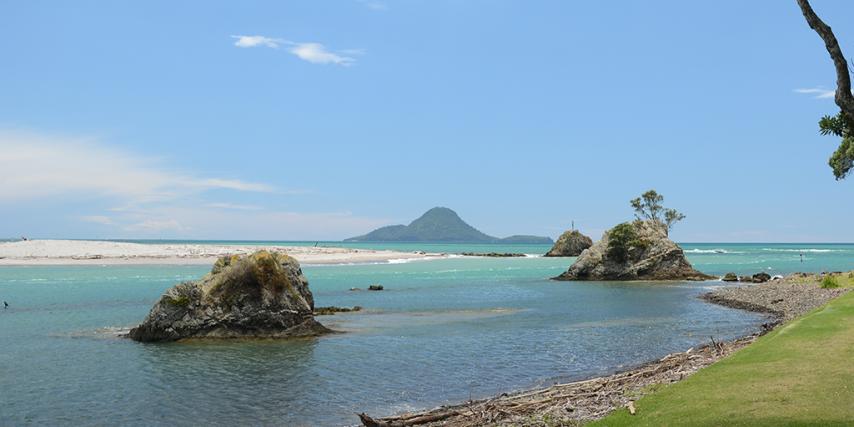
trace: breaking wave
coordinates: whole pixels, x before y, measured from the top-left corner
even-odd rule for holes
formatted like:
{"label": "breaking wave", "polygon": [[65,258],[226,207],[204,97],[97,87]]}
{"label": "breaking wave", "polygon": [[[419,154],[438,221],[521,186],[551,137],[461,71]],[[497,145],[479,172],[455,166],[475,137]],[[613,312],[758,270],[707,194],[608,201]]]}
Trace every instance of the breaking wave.
{"label": "breaking wave", "polygon": [[737,251],[731,251],[723,249],[700,249],[694,248],[696,249],[685,250],[684,253],[697,254],[741,254],[745,252]]}

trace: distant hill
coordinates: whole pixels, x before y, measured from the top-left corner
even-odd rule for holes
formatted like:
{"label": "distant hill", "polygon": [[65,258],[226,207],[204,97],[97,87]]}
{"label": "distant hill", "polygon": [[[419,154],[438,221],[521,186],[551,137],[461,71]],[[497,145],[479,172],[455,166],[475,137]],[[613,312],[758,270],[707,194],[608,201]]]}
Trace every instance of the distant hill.
{"label": "distant hill", "polygon": [[420,217],[408,225],[392,225],[379,228],[365,235],[346,239],[345,242],[448,242],[481,243],[515,243],[538,244],[553,244],[552,238],[547,237],[516,235],[501,239],[485,234],[466,223],[452,209],[441,207],[436,207],[429,210]]}

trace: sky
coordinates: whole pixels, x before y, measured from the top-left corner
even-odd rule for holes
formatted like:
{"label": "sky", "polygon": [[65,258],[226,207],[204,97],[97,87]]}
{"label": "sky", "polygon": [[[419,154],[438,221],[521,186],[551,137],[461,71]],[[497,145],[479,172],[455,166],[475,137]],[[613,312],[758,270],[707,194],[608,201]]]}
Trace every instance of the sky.
{"label": "sky", "polygon": [[[835,71],[820,39],[806,24],[795,1],[453,1],[433,0],[60,2],[10,0],[0,5],[0,237],[63,238],[335,240],[363,234],[378,226],[409,222],[433,206],[449,206],[475,227],[491,235],[532,234],[556,237],[573,222],[596,239],[612,225],[633,218],[629,200],[652,187],[665,196],[665,204],[687,214],[670,235],[682,242],[853,242],[854,180],[836,182],[827,162],[839,139],[818,135],[817,120],[838,111],[830,94],[835,88]],[[813,8],[835,31],[847,56],[854,55],[854,27],[843,25],[854,12],[853,2],[812,0]]]}

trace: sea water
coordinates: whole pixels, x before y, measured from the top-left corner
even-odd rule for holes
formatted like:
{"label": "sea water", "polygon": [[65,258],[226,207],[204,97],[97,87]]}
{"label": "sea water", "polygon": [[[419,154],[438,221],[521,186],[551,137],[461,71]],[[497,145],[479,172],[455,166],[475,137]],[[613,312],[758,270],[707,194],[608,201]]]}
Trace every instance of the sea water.
{"label": "sea water", "polygon": [[[666,283],[561,282],[547,280],[565,270],[573,258],[462,258],[362,265],[303,266],[317,305],[364,306],[364,312],[319,317],[321,323],[342,332],[314,339],[143,344],[116,337],[117,333],[139,323],[162,292],[177,282],[199,278],[209,269],[201,266],[52,266],[0,268],[0,299],[11,302],[10,308],[0,311],[0,425],[191,425],[341,425],[357,423],[354,413],[364,411],[378,416],[609,373],[716,339],[728,339],[757,330],[764,316],[709,304],[696,297],[722,282]],[[695,267],[709,274],[841,270],[853,269],[854,245],[761,245],[684,244],[685,251]],[[460,253],[465,251],[543,253],[548,247],[521,245],[488,246],[387,244],[358,247]],[[349,291],[376,283],[386,286],[383,292]]]}

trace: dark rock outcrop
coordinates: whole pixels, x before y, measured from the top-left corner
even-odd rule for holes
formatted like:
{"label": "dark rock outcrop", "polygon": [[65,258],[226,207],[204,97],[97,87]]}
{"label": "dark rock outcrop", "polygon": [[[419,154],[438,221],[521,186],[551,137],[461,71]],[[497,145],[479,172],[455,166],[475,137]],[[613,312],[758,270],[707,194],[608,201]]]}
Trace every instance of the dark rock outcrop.
{"label": "dark rock outcrop", "polygon": [[563,233],[558,239],[553,246],[544,256],[547,257],[567,257],[578,256],[586,249],[592,246],[593,242],[591,238],[582,234],[577,230],[571,230]]}
{"label": "dark rock outcrop", "polygon": [[764,272],[759,272],[761,273],[754,274],[752,277],[752,281],[755,283],[763,283],[768,281],[772,278],[771,277],[768,273]]}
{"label": "dark rock outcrop", "polygon": [[283,338],[319,335],[330,331],[313,318],[314,301],[306,280],[297,261],[286,255],[264,251],[259,251],[247,256],[232,256],[220,258],[214,265],[210,273],[197,281],[181,283],[167,290],[155,304],[148,315],[141,324],[130,331],[129,338],[143,342],[174,341],[189,338]]}
{"label": "dark rock outcrop", "polygon": [[636,221],[618,225],[604,234],[602,239],[583,252],[567,271],[553,279],[560,280],[707,280],[717,278],[702,273],[694,269],[685,257],[682,249],[674,242],[668,238],[664,226],[659,223],[651,221]]}
{"label": "dark rock outcrop", "polygon": [[526,257],[526,255],[521,253],[510,253],[488,252],[484,253],[470,252],[464,252],[460,255],[466,256],[477,257],[496,257],[500,258],[515,257]]}
{"label": "dark rock outcrop", "polygon": [[730,272],[725,274],[723,278],[721,280],[725,282],[736,282],[740,279],[739,278],[734,272]]}
{"label": "dark rock outcrop", "polygon": [[314,316],[327,315],[334,315],[335,313],[339,313],[358,312],[362,310],[362,307],[357,305],[352,307],[344,307],[332,306],[316,307],[314,310]]}
{"label": "dark rock outcrop", "polygon": [[760,272],[750,276],[742,276],[738,278],[738,282],[751,283],[763,283],[768,281],[772,278],[769,273],[764,272]]}

